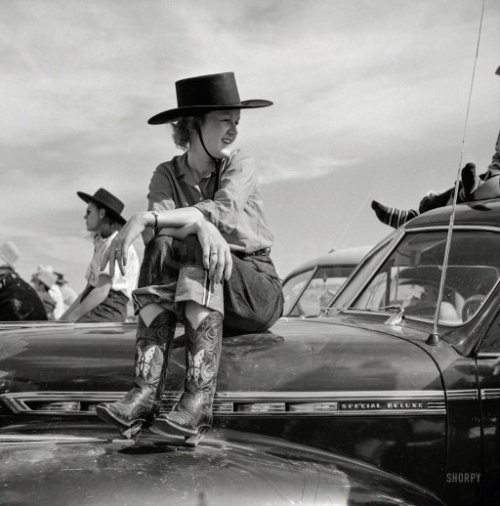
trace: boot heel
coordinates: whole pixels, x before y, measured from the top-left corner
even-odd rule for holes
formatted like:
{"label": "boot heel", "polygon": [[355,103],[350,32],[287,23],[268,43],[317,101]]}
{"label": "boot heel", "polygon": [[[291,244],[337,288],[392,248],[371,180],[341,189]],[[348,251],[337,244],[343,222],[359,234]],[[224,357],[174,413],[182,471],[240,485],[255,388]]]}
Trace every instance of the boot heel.
{"label": "boot heel", "polygon": [[138,439],[139,436],[142,431],[144,423],[140,422],[136,424],[125,430],[121,430],[120,433],[125,439]]}
{"label": "boot heel", "polygon": [[164,436],[169,437],[171,436],[184,437],[186,438],[195,436],[199,433],[198,428],[192,429],[186,427],[169,420],[167,416],[162,416],[162,415],[156,419],[150,429],[153,433]]}
{"label": "boot heel", "polygon": [[195,447],[196,447],[204,436],[204,434],[197,434],[197,435],[184,438],[184,442],[185,446],[194,448]]}
{"label": "boot heel", "polygon": [[192,448],[196,447],[203,437],[208,430],[208,426],[205,431],[201,431],[196,434],[192,435],[184,435],[180,433],[176,433],[170,432],[171,427],[167,427],[169,432],[165,432],[165,431],[157,425],[150,427],[150,431],[154,434],[161,436],[162,443],[164,443],[175,446],[184,446]]}
{"label": "boot heel", "polygon": [[200,441],[204,438],[205,434],[210,431],[211,427],[210,425],[201,425],[198,430],[198,434],[191,436],[186,436],[185,439],[185,445],[189,447],[196,447]]}
{"label": "boot heel", "polygon": [[146,421],[146,419],[142,418],[135,419],[130,421],[126,421],[119,418],[114,415],[111,410],[108,409],[106,405],[98,405],[96,408],[96,413],[99,418],[106,423],[111,424],[117,426],[120,430],[121,435],[128,439],[133,436],[125,435],[126,434],[137,434],[137,433]]}

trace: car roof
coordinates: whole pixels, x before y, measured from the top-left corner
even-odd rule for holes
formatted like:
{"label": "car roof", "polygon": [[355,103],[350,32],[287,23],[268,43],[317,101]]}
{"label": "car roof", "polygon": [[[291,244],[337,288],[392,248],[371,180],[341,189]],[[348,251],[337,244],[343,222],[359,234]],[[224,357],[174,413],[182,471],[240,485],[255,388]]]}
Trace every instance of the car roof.
{"label": "car roof", "polygon": [[[499,227],[500,223],[500,199],[475,201],[457,205],[454,221],[454,226],[480,226]],[[448,226],[452,209],[452,206],[446,206],[426,212],[409,221],[404,227],[408,230],[425,227],[436,226]]]}
{"label": "car roof", "polygon": [[356,247],[344,248],[334,251],[331,253],[313,259],[303,263],[294,269],[285,277],[284,282],[290,278],[300,273],[311,269],[317,266],[320,267],[324,267],[338,265],[357,265],[366,254],[371,250],[372,246],[358,246]]}

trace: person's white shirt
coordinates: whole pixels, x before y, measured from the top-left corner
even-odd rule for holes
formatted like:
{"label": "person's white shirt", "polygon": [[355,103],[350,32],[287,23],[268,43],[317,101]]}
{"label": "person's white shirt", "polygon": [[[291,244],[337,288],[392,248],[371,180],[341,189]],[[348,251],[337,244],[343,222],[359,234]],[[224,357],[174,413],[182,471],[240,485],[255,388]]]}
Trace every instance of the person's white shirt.
{"label": "person's white shirt", "polygon": [[66,284],[61,284],[63,285],[57,285],[61,291],[66,309],[70,307],[77,298],[78,296],[79,295],[75,292],[76,291]]}
{"label": "person's white shirt", "polygon": [[[51,287],[47,286],[49,295],[51,296],[55,303],[53,314],[55,320],[58,320],[66,310],[67,308],[65,304],[63,295],[58,285],[54,282]],[[38,265],[36,273],[44,272],[44,271],[54,277],[54,280],[57,279],[52,266],[48,265]]]}
{"label": "person's white shirt", "polygon": [[[140,267],[140,262],[135,248],[132,244],[128,252],[125,274],[122,274],[118,266],[115,264],[114,275],[111,281],[110,289],[123,292],[129,298],[131,298],[131,293],[137,286]],[[94,254],[86,272],[86,279],[91,286],[97,286],[100,275],[104,274],[110,276],[110,267],[109,263],[101,271],[101,265],[105,255],[118,232],[117,231],[105,238],[97,234],[93,235],[94,247]]]}
{"label": "person's white shirt", "polygon": [[48,292],[55,302],[54,315],[54,319],[57,320],[60,318],[66,309],[64,301],[63,296],[59,287],[55,283],[49,290]]}

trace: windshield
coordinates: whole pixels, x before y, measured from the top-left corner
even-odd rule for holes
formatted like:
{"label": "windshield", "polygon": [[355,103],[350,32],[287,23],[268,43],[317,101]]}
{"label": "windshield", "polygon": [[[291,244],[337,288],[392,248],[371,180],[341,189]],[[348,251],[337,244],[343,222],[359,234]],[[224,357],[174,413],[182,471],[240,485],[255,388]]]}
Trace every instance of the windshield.
{"label": "windshield", "polygon": [[[396,248],[388,257],[351,305],[351,309],[374,311],[385,311],[390,307],[398,306],[404,309],[405,317],[433,321],[435,316],[446,238],[446,230],[410,233],[407,234]],[[460,325],[470,320],[480,309],[498,281],[500,269],[500,234],[484,230],[463,230],[454,232],[451,244],[449,262],[440,310],[439,323],[446,325]]]}
{"label": "windshield", "polygon": [[286,281],[283,286],[283,290],[285,301],[283,314],[286,316],[320,316],[321,310],[327,307],[331,299],[337,292],[356,265],[336,265],[334,266],[325,266],[315,269],[311,269],[296,275]]}
{"label": "windshield", "polygon": [[366,280],[383,261],[392,249],[394,245],[398,241],[402,234],[401,230],[396,230],[370,251],[365,257],[362,262],[358,264],[348,281],[342,285],[331,304],[330,309],[340,309],[350,306],[353,299],[360,290],[366,284]]}

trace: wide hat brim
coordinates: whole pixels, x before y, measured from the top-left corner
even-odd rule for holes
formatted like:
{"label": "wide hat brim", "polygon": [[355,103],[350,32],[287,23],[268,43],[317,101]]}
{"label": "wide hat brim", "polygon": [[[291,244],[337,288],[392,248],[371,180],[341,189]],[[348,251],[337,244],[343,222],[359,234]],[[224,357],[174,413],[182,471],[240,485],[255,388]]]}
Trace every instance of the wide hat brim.
{"label": "wide hat brim", "polygon": [[122,216],[117,211],[113,209],[105,202],[93,196],[81,191],[76,191],[77,195],[84,201],[87,203],[92,202],[96,204],[100,207],[105,208],[120,224],[125,224],[127,220]]}
{"label": "wide hat brim", "polygon": [[206,113],[217,110],[224,110],[247,109],[268,107],[274,104],[272,101],[260,99],[253,99],[240,102],[236,104],[222,105],[197,105],[180,107],[168,110],[155,115],[148,120],[148,124],[155,125],[175,122],[184,117],[192,116]]}
{"label": "wide hat brim", "polygon": [[49,289],[53,287],[57,280],[57,276],[53,273],[48,271],[41,271],[34,274],[33,277],[41,282]]}

